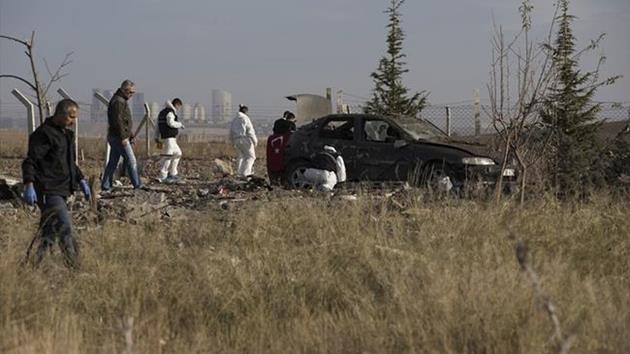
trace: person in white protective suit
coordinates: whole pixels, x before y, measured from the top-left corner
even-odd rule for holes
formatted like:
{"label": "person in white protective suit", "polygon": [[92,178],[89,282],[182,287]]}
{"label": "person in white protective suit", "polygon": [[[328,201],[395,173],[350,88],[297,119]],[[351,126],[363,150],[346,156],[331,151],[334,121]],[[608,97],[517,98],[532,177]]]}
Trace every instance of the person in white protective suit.
{"label": "person in white protective suit", "polygon": [[158,180],[161,182],[179,182],[178,170],[177,170],[179,162],[182,156],[182,152],[176,141],[179,130],[185,127],[179,120],[177,113],[178,109],[182,107],[182,102],[178,97],[170,101],[166,101],[164,109],[158,115],[158,129],[156,129],[158,143],[163,143],[163,147],[160,172]]}
{"label": "person in white protective suit", "polygon": [[230,133],[229,137],[231,142],[235,147],[239,154],[237,160],[237,175],[241,177],[249,176],[253,174],[253,167],[255,159],[255,147],[258,143],[257,137],[250,119],[247,114],[248,110],[248,107],[243,105],[239,105],[239,111],[235,118],[232,121],[230,127]]}
{"label": "person in white protective suit", "polygon": [[306,169],[304,173],[304,178],[313,185],[316,190],[320,191],[329,192],[333,190],[337,183],[345,182],[346,178],[346,172],[345,163],[342,156],[338,153],[334,147],[325,145],[322,151],[314,154],[311,161],[313,167]]}

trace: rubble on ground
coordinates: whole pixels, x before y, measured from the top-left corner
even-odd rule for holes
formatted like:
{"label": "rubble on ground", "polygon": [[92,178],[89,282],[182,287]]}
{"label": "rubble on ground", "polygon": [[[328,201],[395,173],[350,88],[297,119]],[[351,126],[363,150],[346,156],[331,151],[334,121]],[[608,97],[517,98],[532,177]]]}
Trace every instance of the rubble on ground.
{"label": "rubble on ground", "polygon": [[22,185],[20,180],[7,176],[0,175],[0,201],[5,200],[11,200],[19,197],[21,194]]}
{"label": "rubble on ground", "polygon": [[[154,179],[143,178],[145,184],[141,189],[133,190],[128,180],[123,177],[121,183],[116,183],[111,192],[101,193],[96,189],[92,200],[85,200],[80,192],[68,199],[69,208],[72,212],[75,225],[78,229],[94,228],[108,222],[118,222],[134,224],[155,221],[167,222],[187,219],[209,211],[215,211],[221,215],[227,215],[236,208],[241,208],[245,203],[255,201],[263,202],[285,198],[323,198],[335,203],[354,203],[365,197],[388,200],[388,208],[403,210],[408,207],[404,201],[404,196],[399,193],[405,189],[398,186],[371,185],[373,186],[345,184],[333,193],[326,193],[310,191],[289,190],[270,185],[266,178],[255,176],[244,178],[232,176],[230,171],[219,166],[229,166],[216,158],[213,163],[218,168],[212,172],[220,177],[204,178],[196,175],[188,176],[177,183],[161,183]],[[15,215],[27,206],[21,200],[21,181],[14,177],[0,176],[0,216]],[[98,188],[98,182],[92,179],[93,190]],[[357,195],[358,188],[367,194],[362,196]]]}

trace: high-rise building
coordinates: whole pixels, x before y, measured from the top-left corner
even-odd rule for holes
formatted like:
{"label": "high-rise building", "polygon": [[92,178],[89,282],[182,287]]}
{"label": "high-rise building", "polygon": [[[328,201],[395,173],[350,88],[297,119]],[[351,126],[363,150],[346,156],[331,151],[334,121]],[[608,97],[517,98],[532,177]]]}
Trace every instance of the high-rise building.
{"label": "high-rise building", "polygon": [[128,102],[130,107],[133,119],[139,123],[145,114],[144,103],[145,105],[145,96],[143,92],[136,92]]}
{"label": "high-rise building", "polygon": [[216,90],[212,90],[212,105],[211,109],[212,115],[212,120],[216,123],[224,123],[230,120],[232,113],[232,100],[231,93],[223,90],[214,89]]}
{"label": "high-rise building", "polygon": [[193,119],[195,122],[202,123],[206,121],[206,117],[205,108],[204,106],[198,103],[195,103],[193,110]]}
{"label": "high-rise building", "polygon": [[193,118],[193,108],[190,104],[184,103],[180,109],[180,111],[179,115],[180,119],[179,120],[183,122],[190,122]]}
{"label": "high-rise building", "polygon": [[201,105],[199,107],[199,112],[200,120],[203,122],[207,122],[208,118],[206,114],[206,110],[205,106]]}
{"label": "high-rise building", "polygon": [[92,91],[92,100],[90,108],[90,120],[93,122],[107,122],[107,106],[95,97],[95,93],[101,93],[105,98],[109,100],[113,95],[112,90],[105,90],[94,88]]}
{"label": "high-rise building", "polygon": [[157,120],[157,117],[162,108],[161,107],[159,103],[155,102],[154,102],[149,103],[150,114],[151,112],[150,118],[155,121],[156,118]]}

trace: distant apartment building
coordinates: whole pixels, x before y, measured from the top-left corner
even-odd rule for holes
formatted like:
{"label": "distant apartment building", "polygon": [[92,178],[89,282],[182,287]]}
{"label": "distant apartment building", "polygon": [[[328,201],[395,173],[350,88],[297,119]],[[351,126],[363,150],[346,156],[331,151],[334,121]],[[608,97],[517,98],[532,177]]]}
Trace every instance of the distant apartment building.
{"label": "distant apartment building", "polygon": [[179,115],[179,120],[185,123],[187,122],[191,122],[193,118],[193,108],[190,104],[184,103],[180,109]]}
{"label": "distant apartment building", "polygon": [[145,113],[144,105],[145,103],[145,94],[142,92],[136,92],[129,101],[129,104],[134,121],[140,121],[144,117]]}
{"label": "distant apartment building", "polygon": [[231,118],[232,112],[232,97],[231,93],[223,90],[216,89],[212,91],[212,105],[211,110],[213,123],[220,124],[228,122]]}
{"label": "distant apartment building", "polygon": [[193,110],[193,120],[197,123],[204,123],[206,120],[206,114],[205,107],[199,103],[195,103]]}
{"label": "distant apartment building", "polygon": [[159,113],[161,110],[162,109],[159,103],[155,102],[150,102],[152,103],[149,103],[150,114],[150,118],[155,122]]}
{"label": "distant apartment building", "polygon": [[98,93],[102,94],[105,98],[109,100],[113,95],[113,91],[109,90],[105,90],[96,88],[92,88],[92,99],[90,109],[90,120],[93,122],[107,122],[107,106],[105,105],[99,100],[95,96],[95,94]]}

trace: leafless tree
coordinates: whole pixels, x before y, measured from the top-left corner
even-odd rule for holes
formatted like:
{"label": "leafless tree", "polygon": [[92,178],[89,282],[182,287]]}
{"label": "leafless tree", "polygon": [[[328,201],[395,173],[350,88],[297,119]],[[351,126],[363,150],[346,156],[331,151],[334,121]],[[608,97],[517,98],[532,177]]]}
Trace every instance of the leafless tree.
{"label": "leafless tree", "polygon": [[[485,110],[491,118],[500,143],[502,154],[502,171],[512,158],[516,160],[520,174],[520,202],[524,204],[524,199],[529,167],[541,158],[545,143],[538,142],[535,146],[531,143],[537,135],[535,127],[539,122],[538,109],[554,80],[552,56],[548,49],[552,36],[558,10],[557,6],[548,32],[547,43],[537,45],[530,39],[532,5],[529,0],[523,0],[519,9],[521,16],[521,30],[508,42],[501,26],[494,24],[494,34],[492,40],[492,61],[490,75],[490,81],[487,86],[490,100],[490,107]],[[503,176],[499,175],[496,187],[496,200],[500,202],[503,186]]]}
{"label": "leafless tree", "polygon": [[36,60],[34,55],[35,31],[33,31],[29,40],[24,40],[11,36],[0,34],[0,38],[2,38],[16,42],[26,47],[25,53],[29,61],[33,79],[30,81],[24,77],[18,75],[8,74],[0,74],[0,78],[10,78],[18,80],[24,83],[32,89],[37,102],[40,124],[42,124],[44,119],[44,108],[49,102],[47,95],[50,89],[54,83],[59,81],[69,74],[63,71],[72,63],[71,57],[73,53],[67,53],[63,61],[53,73],[45,59],[44,63],[50,77],[47,83],[44,86],[40,80],[36,65]]}

